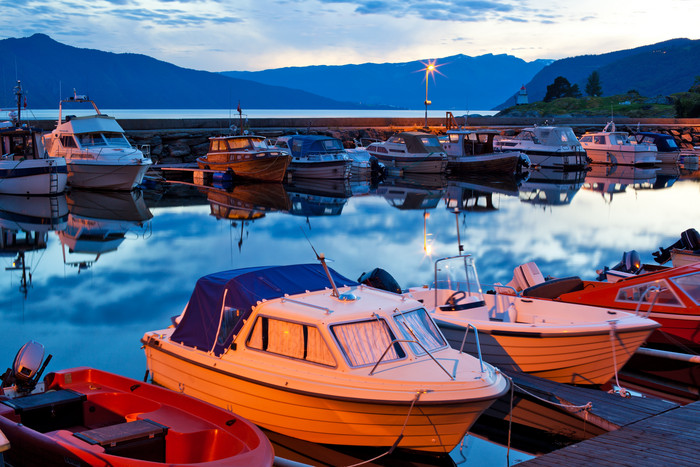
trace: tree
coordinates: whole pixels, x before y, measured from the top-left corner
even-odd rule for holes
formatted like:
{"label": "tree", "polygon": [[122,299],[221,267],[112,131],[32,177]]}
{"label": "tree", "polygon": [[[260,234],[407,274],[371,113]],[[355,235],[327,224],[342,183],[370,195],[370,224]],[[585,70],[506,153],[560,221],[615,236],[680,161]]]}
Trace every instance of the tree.
{"label": "tree", "polygon": [[550,102],[555,99],[563,97],[581,97],[581,93],[577,84],[571,85],[567,79],[561,76],[558,76],[551,85],[547,86],[547,92],[544,98],[544,102]]}
{"label": "tree", "polygon": [[589,76],[585,87],[585,91],[588,96],[597,97],[602,96],[602,88],[600,80],[600,76],[597,71],[593,71]]}
{"label": "tree", "polygon": [[694,81],[694,83],[689,90],[689,92],[698,93],[700,93],[700,76],[695,76]]}

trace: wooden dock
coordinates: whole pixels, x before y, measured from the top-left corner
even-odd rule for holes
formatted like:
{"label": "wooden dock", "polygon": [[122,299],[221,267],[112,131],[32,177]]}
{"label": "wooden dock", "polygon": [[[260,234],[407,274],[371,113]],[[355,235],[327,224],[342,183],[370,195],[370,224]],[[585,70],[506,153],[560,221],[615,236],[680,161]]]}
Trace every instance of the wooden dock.
{"label": "wooden dock", "polygon": [[637,467],[650,466],[672,466],[676,467],[700,465],[700,402],[695,402],[636,422],[619,429],[518,464],[525,466],[632,466]]}

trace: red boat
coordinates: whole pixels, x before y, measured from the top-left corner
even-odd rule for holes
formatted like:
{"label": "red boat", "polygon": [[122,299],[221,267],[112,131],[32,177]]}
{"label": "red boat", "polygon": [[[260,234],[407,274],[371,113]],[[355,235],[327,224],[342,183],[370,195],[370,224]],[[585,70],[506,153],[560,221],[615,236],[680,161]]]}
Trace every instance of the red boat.
{"label": "red boat", "polygon": [[[154,466],[158,465],[231,466],[272,466],[274,459],[273,449],[267,437],[251,422],[227,411],[185,395],[157,386],[95,369],[81,367],[50,373],[44,379],[44,389],[38,382],[37,365],[24,366],[23,362],[43,360],[43,346],[32,341],[22,348],[15,359],[14,369],[5,373],[0,390],[0,429],[10,441],[10,449],[2,454],[10,465],[37,466],[60,465],[83,466]],[[10,387],[7,380],[15,380],[17,384]],[[42,358],[35,358],[40,351]]]}
{"label": "red boat", "polygon": [[[554,279],[545,281],[541,274],[527,276],[540,277],[533,282],[522,280],[521,295],[554,299],[560,301],[635,311],[660,323],[661,328],[653,332],[647,342],[676,350],[697,352],[700,348],[700,261],[686,266],[666,268],[639,274],[627,274],[621,279],[615,282],[581,281],[578,277]],[[533,262],[516,268],[516,279],[518,269],[524,269]]]}

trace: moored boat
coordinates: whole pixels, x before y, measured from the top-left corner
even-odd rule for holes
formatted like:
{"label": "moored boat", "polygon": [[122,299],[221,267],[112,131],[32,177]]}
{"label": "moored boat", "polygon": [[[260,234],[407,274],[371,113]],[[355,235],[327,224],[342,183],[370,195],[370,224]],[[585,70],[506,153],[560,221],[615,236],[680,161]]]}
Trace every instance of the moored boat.
{"label": "moored boat", "polygon": [[175,326],[145,333],[143,340],[149,369],[155,382],[235,411],[262,427],[284,435],[321,444],[390,447],[443,454],[452,451],[481,412],[507,391],[508,382],[494,367],[450,348],[421,303],[391,293],[359,285],[321,264],[255,267],[217,273],[201,278]]}
{"label": "moored boat", "polygon": [[230,171],[237,177],[253,180],[279,182],[283,181],[291,158],[289,154],[273,147],[268,146],[264,137],[251,135],[230,135],[232,136],[211,137],[208,153],[204,156],[197,158],[198,168],[225,172]]}
{"label": "moored boat", "polygon": [[348,179],[351,174],[352,162],[345,149],[341,140],[329,136],[319,135],[290,135],[278,137],[274,146],[291,153],[291,159],[288,169],[293,177],[331,179]]}
{"label": "moored boat", "polygon": [[586,132],[579,140],[586,152],[589,158],[595,163],[629,165],[651,165],[657,163],[657,149],[655,145],[647,143],[639,143],[633,144],[627,132],[617,131],[614,122],[610,121],[601,132]]}
{"label": "moored boat", "polygon": [[676,164],[680,161],[681,149],[677,144],[673,136],[661,133],[647,132],[637,132],[632,135],[636,143],[649,144],[656,146],[657,150],[657,160],[662,164]]}
{"label": "moored boat", "polygon": [[43,361],[43,346],[31,340],[18,353],[12,367],[4,374],[0,391],[0,428],[8,438],[11,448],[4,454],[11,465],[34,466],[61,465],[120,466],[192,465],[197,466],[271,466],[275,456],[268,439],[255,425],[236,414],[173,391],[129,378],[87,367],[74,368],[49,373],[42,382],[37,381],[50,358]]}
{"label": "moored boat", "polygon": [[542,126],[535,126],[522,129],[515,137],[509,138],[505,137],[497,138],[494,144],[495,148],[505,151],[521,151],[528,156],[532,165],[547,168],[555,168],[563,170],[580,170],[588,164],[586,153],[570,127]]}
{"label": "moored boat", "polygon": [[373,142],[366,147],[367,151],[387,167],[400,169],[405,172],[418,173],[443,173],[447,166],[447,157],[436,135],[419,132],[403,132],[392,136],[385,142]]}
{"label": "moored boat", "polygon": [[588,306],[540,299],[536,296],[524,294],[511,294],[512,286],[496,287],[488,293],[482,292],[473,258],[469,255],[438,259],[435,264],[435,278],[431,287],[411,287],[407,295],[421,301],[430,312],[445,336],[454,348],[463,349],[475,355],[480,351],[485,360],[502,369],[528,373],[562,383],[590,385],[600,385],[609,381],[644,342],[651,332],[660,326],[655,321],[626,312],[603,307]]}
{"label": "moored boat", "polygon": [[447,131],[445,135],[438,137],[448,158],[447,168],[450,172],[462,174],[487,173],[497,173],[514,174],[519,168],[529,166],[530,162],[526,155],[518,151],[494,151],[494,137],[500,133],[495,130],[480,130],[452,129]]}
{"label": "moored boat", "polygon": [[[152,164],[151,159],[145,156],[142,151],[132,146],[126,137],[124,131],[115,118],[101,113],[96,104],[86,96],[75,96],[60,101],[57,127],[50,134],[44,135],[43,140],[49,155],[54,158],[64,158],[68,169],[68,184],[73,187],[108,190],[130,191],[141,183],[146,172]],[[64,103],[90,103],[96,114],[81,117],[67,116],[63,120],[63,107]]]}

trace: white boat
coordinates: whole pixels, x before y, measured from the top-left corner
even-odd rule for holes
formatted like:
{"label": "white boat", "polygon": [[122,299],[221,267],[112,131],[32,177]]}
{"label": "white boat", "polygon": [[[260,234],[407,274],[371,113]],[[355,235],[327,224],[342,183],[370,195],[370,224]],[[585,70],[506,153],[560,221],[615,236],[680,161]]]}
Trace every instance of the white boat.
{"label": "white boat", "polygon": [[450,348],[422,304],[399,295],[357,284],[321,264],[253,267],[209,275],[199,279],[187,306],[173,327],[144,333],[143,340],[149,371],[155,383],[232,410],[266,429],[298,439],[332,445],[392,447],[443,454],[457,446],[477,417],[508,389],[508,381],[493,366]]}
{"label": "white boat", "polygon": [[[543,283],[544,279],[532,262],[515,269],[514,281],[483,294],[472,256],[458,256],[435,261],[435,282],[430,286],[410,288],[407,296],[421,301],[431,314],[452,346],[475,354],[480,351],[484,359],[501,369],[520,371],[562,383],[592,385],[601,385],[612,379],[659,324],[652,320],[620,310],[540,299],[543,290],[523,292],[529,285]],[[563,288],[575,286],[573,279],[564,279],[548,286]]]}
{"label": "white boat", "polygon": [[[44,143],[50,156],[56,158],[65,158],[68,169],[68,184],[74,187],[96,189],[129,191],[141,183],[146,172],[152,164],[151,159],[147,157],[138,149],[132,146],[126,137],[124,131],[115,118],[101,113],[95,103],[86,96],[76,96],[60,101],[57,127],[51,133],[44,136]],[[94,115],[75,117],[68,116],[63,121],[63,104],[68,102],[73,103],[91,103],[95,111]]]}
{"label": "white boat", "polygon": [[18,106],[16,113],[13,112],[13,121],[0,122],[0,194],[41,195],[56,195],[61,193],[65,190],[68,174],[65,161],[49,158],[42,141],[42,133],[40,129],[21,124],[21,110],[22,94],[21,85],[18,80],[16,92]]}
{"label": "white boat", "polygon": [[348,156],[341,140],[332,137],[320,135],[288,135],[277,138],[275,146],[288,152],[292,156],[287,170],[293,177],[335,179],[346,179],[350,177],[352,162]]}
{"label": "white boat", "polygon": [[521,151],[528,156],[532,165],[536,166],[569,170],[578,170],[586,166],[588,162],[586,152],[576,138],[571,127],[543,126],[526,127],[513,138],[498,138],[494,143],[494,147],[503,151],[510,150]]}
{"label": "white boat", "polygon": [[657,163],[657,148],[654,144],[640,143],[633,144],[627,132],[617,131],[614,122],[610,121],[601,132],[586,132],[579,140],[589,158],[595,163],[627,165],[649,165]]}
{"label": "white boat", "polygon": [[447,167],[447,157],[436,135],[419,132],[403,132],[392,136],[385,142],[373,142],[366,148],[369,153],[375,157],[388,168],[397,168],[405,172],[414,173],[443,173]]}
{"label": "white boat", "polygon": [[500,133],[495,130],[481,130],[451,129],[438,138],[448,158],[447,168],[450,172],[463,174],[486,173],[500,173],[513,174],[521,167],[530,165],[528,157],[519,151],[497,151],[494,146],[494,137]]}

